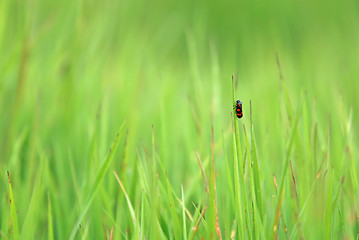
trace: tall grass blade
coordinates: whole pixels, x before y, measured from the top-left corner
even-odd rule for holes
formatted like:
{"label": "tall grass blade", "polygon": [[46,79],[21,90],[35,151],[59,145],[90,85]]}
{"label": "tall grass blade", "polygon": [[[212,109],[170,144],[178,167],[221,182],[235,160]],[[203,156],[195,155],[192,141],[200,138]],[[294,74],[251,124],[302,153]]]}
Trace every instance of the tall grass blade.
{"label": "tall grass blade", "polygon": [[233,132],[232,137],[233,151],[234,167],[235,195],[235,203],[236,215],[236,219],[238,222],[237,234],[242,237],[240,238],[244,240],[244,230],[242,212],[241,194],[240,192],[239,169],[238,164],[236,143],[235,130],[233,126],[233,116],[232,118],[232,122]]}
{"label": "tall grass blade", "polygon": [[334,208],[333,203],[333,179],[334,175],[331,162],[330,153],[331,130],[331,126],[329,125],[328,133],[327,154],[326,153],[327,161],[327,171],[326,177],[328,182],[327,193],[326,206],[325,210],[324,223],[324,238],[326,239],[330,239],[333,237],[332,233],[333,235],[332,221]]}
{"label": "tall grass blade", "polygon": [[201,201],[197,208],[194,204],[195,210],[195,215],[194,215],[191,227],[189,234],[189,239],[192,240],[197,232],[199,228],[199,226],[203,219],[205,213],[207,208],[205,205],[202,211],[202,212],[198,209],[201,208],[203,205],[203,203],[207,193],[205,194],[203,194],[202,197]]}
{"label": "tall grass blade", "polygon": [[126,192],[124,187],[117,174],[114,170],[113,173],[117,180],[125,196],[127,203],[131,216],[132,220],[135,230],[136,233],[138,233],[138,237],[141,238],[141,235],[139,231],[141,229],[137,221],[135,212],[131,202]]}
{"label": "tall grass blade", "polygon": [[96,195],[96,194],[102,183],[105,175],[112,161],[114,154],[115,153],[123,131],[125,124],[126,126],[126,121],[125,121],[120,128],[119,132],[118,132],[114,141],[106,157],[97,173],[95,180],[92,187],[91,188],[89,197],[87,199],[85,206],[79,216],[73,228],[70,236],[70,240],[74,239],[79,226],[91,205],[92,202]]}
{"label": "tall grass blade", "polygon": [[47,195],[48,199],[48,240],[52,240],[54,239],[53,224],[53,218],[52,207],[51,200],[49,195],[49,191]]}
{"label": "tall grass blade", "polygon": [[[244,167],[240,165],[243,164],[242,157],[242,153],[240,141],[239,132],[238,121],[233,116],[234,126],[234,131],[235,139],[236,151],[237,155],[235,159],[235,171],[237,171],[237,166],[238,168],[238,176],[236,172],[235,175],[235,181],[239,181],[239,188],[240,194],[240,198],[236,200],[240,202],[236,204],[244,205],[244,211],[240,214],[244,214],[244,218],[245,222],[244,224],[243,221],[240,221],[240,224],[242,224],[241,231],[243,235],[242,238],[243,238],[247,229],[246,225],[247,226],[249,225],[249,221],[247,211],[248,208],[247,203],[246,189],[244,181]],[[232,74],[232,79],[233,101],[233,105],[235,105],[235,91],[233,75]],[[233,109],[233,115],[235,116],[236,114],[235,109]],[[251,233],[248,231],[249,236]]]}
{"label": "tall grass blade", "polygon": [[41,161],[35,181],[31,198],[24,221],[21,232],[21,237],[22,239],[27,238],[34,238],[35,236],[35,230],[37,230],[37,226],[34,223],[38,217],[38,214],[41,210],[41,206],[43,205],[42,201],[43,197],[42,198],[43,192],[43,186],[44,180],[43,182],[44,162],[44,157],[41,157]]}
{"label": "tall grass blade", "polygon": [[10,207],[11,223],[13,231],[13,237],[15,240],[19,239],[19,229],[17,211],[16,206],[13,193],[11,181],[9,171],[7,171],[8,178],[9,184],[10,203]]}
{"label": "tall grass blade", "polygon": [[281,213],[281,209],[283,200],[284,190],[284,185],[287,171],[289,163],[289,159],[293,145],[295,135],[300,117],[301,110],[302,106],[302,102],[298,108],[296,115],[294,124],[291,132],[290,139],[288,144],[286,153],[284,161],[284,165],[281,184],[278,197],[275,215],[275,217],[272,229],[272,238],[273,240],[277,238],[278,224],[280,219]]}
{"label": "tall grass blade", "polygon": [[[215,151],[214,132],[213,122],[212,120],[211,132],[212,138],[211,142],[212,158],[211,164],[212,166],[212,174],[211,182],[210,186],[211,186],[210,190],[209,199],[210,203],[213,207],[214,212],[214,216],[211,214],[210,220],[211,225],[210,225],[212,229],[214,227],[215,231],[218,236],[217,237],[222,240],[222,236],[219,223],[218,215],[217,200],[216,181],[215,159]],[[214,225],[213,223],[212,225],[212,221],[214,217]],[[212,230],[210,232],[210,236],[212,236]],[[213,213],[213,211],[210,212]]]}
{"label": "tall grass blade", "polygon": [[289,120],[292,121],[294,116],[294,112],[292,104],[290,100],[289,93],[288,89],[287,88],[286,83],[284,79],[280,63],[279,58],[277,51],[275,52],[277,67],[278,67],[280,82],[284,96],[284,101],[286,108]]}
{"label": "tall grass blade", "polygon": [[187,236],[186,223],[186,213],[184,201],[184,196],[183,185],[181,185],[182,201],[183,205],[182,203],[182,209],[183,225],[183,232],[184,240],[187,240]]}
{"label": "tall grass blade", "polygon": [[183,238],[182,233],[180,222],[180,221],[176,212],[176,207],[174,199],[172,192],[172,189],[169,182],[168,177],[166,172],[167,190],[170,207],[171,218],[174,232],[175,238],[176,239],[181,239]]}
{"label": "tall grass blade", "polygon": [[252,171],[253,169],[253,176],[255,193],[256,201],[259,212],[259,215],[262,222],[263,222],[263,204],[261,191],[261,187],[259,175],[259,171],[257,155],[257,151],[255,137],[253,125],[252,113],[251,100],[250,103],[250,112],[251,132],[251,160],[253,164]]}

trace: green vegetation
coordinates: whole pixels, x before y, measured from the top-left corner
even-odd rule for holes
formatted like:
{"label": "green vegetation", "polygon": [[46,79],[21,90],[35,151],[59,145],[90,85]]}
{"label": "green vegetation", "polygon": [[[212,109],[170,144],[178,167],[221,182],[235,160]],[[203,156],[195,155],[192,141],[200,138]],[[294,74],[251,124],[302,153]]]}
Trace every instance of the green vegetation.
{"label": "green vegetation", "polygon": [[[5,0],[0,3],[0,239],[189,239],[359,239],[359,132],[357,123],[359,119],[359,3],[355,1],[250,1],[246,2],[212,1],[92,1],[73,0],[55,1]],[[244,117],[238,120],[232,107],[236,99],[242,100]]]}

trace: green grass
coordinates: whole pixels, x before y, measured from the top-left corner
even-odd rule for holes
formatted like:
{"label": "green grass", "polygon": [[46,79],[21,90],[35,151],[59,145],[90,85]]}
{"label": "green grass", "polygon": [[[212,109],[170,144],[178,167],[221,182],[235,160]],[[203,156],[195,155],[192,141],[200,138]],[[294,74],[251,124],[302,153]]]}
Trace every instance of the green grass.
{"label": "green grass", "polygon": [[[27,1],[14,0],[0,2],[0,239],[274,239],[359,239],[359,183],[358,179],[359,123],[359,64],[358,3],[354,1],[333,1],[300,2],[276,1],[232,2],[113,1]],[[232,107],[237,98],[243,102],[243,119],[237,119]]]}

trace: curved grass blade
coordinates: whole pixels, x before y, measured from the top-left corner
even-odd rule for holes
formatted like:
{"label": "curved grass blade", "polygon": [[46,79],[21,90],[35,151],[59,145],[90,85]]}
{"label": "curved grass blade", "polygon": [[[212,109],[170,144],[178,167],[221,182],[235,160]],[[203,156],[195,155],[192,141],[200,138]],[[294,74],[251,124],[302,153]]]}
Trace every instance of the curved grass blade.
{"label": "curved grass blade", "polygon": [[195,211],[189,233],[188,239],[191,240],[193,239],[195,235],[198,230],[199,226],[201,222],[205,212],[207,208],[205,205],[201,213],[200,209],[202,208],[202,207],[204,203],[207,193],[203,193],[200,201],[198,205],[199,206],[197,206],[192,203],[194,205]]}
{"label": "curved grass blade", "polygon": [[92,202],[95,197],[97,192],[103,181],[105,175],[109,167],[118,146],[119,141],[123,131],[125,124],[126,126],[126,121],[125,121],[120,128],[119,132],[118,132],[114,141],[105,159],[102,164],[101,168],[98,171],[93,185],[90,191],[90,194],[86,202],[86,204],[76,222],[74,226],[69,239],[72,240],[74,239],[78,229],[78,227],[83,219],[89,208]]}
{"label": "curved grass blade", "polygon": [[[235,180],[237,185],[238,183],[238,193],[235,195],[239,198],[235,200],[237,205],[238,203],[238,214],[240,214],[239,219],[239,225],[242,238],[243,239],[245,235],[244,233],[246,229],[245,225],[248,225],[249,221],[248,216],[246,212],[247,207],[246,191],[244,181],[244,168],[240,165],[243,163],[242,158],[242,154],[239,134],[238,120],[233,117],[234,126],[233,127],[234,134],[234,139],[236,156],[234,157],[235,165]],[[233,104],[235,104],[235,94],[234,79],[232,74],[232,82],[233,100]],[[243,204],[244,206],[245,211],[243,211],[244,217],[245,222],[243,224],[242,208],[241,210]],[[235,110],[233,110],[233,114],[235,115],[236,114]],[[250,235],[250,232],[247,233]]]}
{"label": "curved grass blade", "polygon": [[141,239],[141,238],[140,231],[139,233],[140,228],[136,219],[136,215],[134,209],[128,196],[121,181],[120,180],[116,172],[114,170],[113,173],[117,180],[125,196],[130,212],[133,223],[134,224],[135,232],[139,234],[139,239]]}

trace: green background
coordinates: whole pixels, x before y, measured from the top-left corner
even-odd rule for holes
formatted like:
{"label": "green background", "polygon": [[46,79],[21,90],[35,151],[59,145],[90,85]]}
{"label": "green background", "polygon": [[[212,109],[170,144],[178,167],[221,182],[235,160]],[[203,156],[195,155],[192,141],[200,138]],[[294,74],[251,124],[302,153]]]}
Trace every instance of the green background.
{"label": "green background", "polygon": [[[214,130],[217,202],[219,222],[223,239],[229,239],[233,228],[236,237],[267,239],[271,237],[280,192],[274,187],[273,174],[278,185],[285,184],[278,234],[279,238],[332,239],[357,239],[359,230],[358,206],[359,194],[357,174],[359,164],[357,160],[359,137],[357,124],[359,116],[359,3],[355,1],[172,1],[132,1],[120,0],[92,1],[0,0],[0,238],[43,239],[68,239],[82,214],[81,226],[74,238],[102,239],[109,236],[113,225],[113,239],[138,239],[125,197],[112,172],[116,170],[132,203],[142,234],[146,239],[167,238],[184,238],[191,235],[192,221],[186,217],[183,225],[182,205],[174,198],[174,213],[168,203],[173,195],[182,198],[181,184],[186,207],[194,216],[196,211],[191,202],[209,206],[194,238],[216,238],[211,221],[214,210],[201,196],[206,193],[195,151],[200,155],[208,179],[212,170],[211,133],[212,122]],[[253,143],[246,144],[246,138],[255,139],[258,157],[260,188],[263,201],[264,216],[248,208],[257,199],[250,191],[256,188],[246,173],[240,187],[247,188],[246,203],[234,195],[235,183],[234,162],[239,161],[240,168],[247,172],[251,170]],[[232,73],[236,81],[236,99],[242,100],[244,117],[238,121],[243,161],[236,159],[232,152]],[[127,120],[119,139],[118,148],[101,178],[100,168],[120,127]],[[247,224],[238,225],[235,208],[242,204],[250,220],[254,216]],[[10,172],[17,214],[11,214],[9,185],[6,171]],[[275,52],[277,51],[285,84],[280,79]],[[254,133],[250,131],[250,100],[252,104]],[[13,227],[15,215],[18,219],[18,235]],[[291,160],[293,170],[285,167],[286,160]],[[287,150],[293,136],[292,149]],[[292,172],[297,180],[293,186]],[[166,171],[170,186],[167,190]]]}

